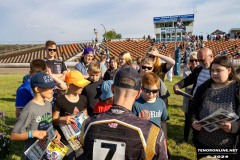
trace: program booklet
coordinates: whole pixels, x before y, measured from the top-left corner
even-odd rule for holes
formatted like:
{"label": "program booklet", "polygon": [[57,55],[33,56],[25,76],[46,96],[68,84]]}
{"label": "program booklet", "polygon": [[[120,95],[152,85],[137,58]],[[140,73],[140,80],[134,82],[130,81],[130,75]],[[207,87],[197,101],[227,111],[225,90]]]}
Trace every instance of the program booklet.
{"label": "program booklet", "polygon": [[[82,151],[82,147],[80,143],[80,136],[82,125],[84,120],[88,118],[85,114],[84,112],[78,112],[78,109],[76,108],[75,107],[73,117],[74,115],[75,122],[70,124],[59,124],[60,128],[62,131],[66,139],[71,147],[74,151]],[[68,113],[67,115],[69,115]],[[70,115],[72,115],[71,113]]]}
{"label": "program booklet", "polygon": [[231,122],[235,121],[240,117],[234,113],[232,113],[228,111],[221,108],[219,109],[207,117],[197,122],[199,124],[201,124],[204,129],[209,132],[215,131],[215,130],[219,129],[219,124],[223,122]]}
{"label": "program booklet", "polygon": [[65,156],[68,150],[68,147],[67,147],[62,143],[61,142],[58,144],[52,141],[56,138],[55,132],[53,128],[53,126],[50,126],[47,131],[47,138],[42,140],[37,140],[23,153],[31,160],[62,160],[64,156]]}

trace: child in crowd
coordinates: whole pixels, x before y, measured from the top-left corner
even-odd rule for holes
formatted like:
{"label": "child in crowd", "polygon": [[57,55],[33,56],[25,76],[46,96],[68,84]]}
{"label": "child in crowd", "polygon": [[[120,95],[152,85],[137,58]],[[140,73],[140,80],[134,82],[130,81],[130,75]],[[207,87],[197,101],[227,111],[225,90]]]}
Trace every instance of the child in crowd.
{"label": "child in crowd", "polygon": [[[87,115],[86,106],[87,108],[87,100],[85,96],[81,95],[80,95],[84,87],[90,83],[90,81],[86,80],[80,72],[76,70],[73,70],[67,74],[65,78],[65,82],[67,83],[68,89],[66,94],[59,97],[54,105],[53,120],[54,125],[58,126],[60,123],[64,124],[68,124],[75,121],[73,116],[71,115],[78,113],[82,111]],[[64,144],[68,146],[69,149],[68,152],[64,158],[65,159],[73,159],[78,156],[76,154],[71,148],[63,134],[59,127],[57,127],[58,130],[61,135],[62,139],[61,140]]]}
{"label": "child in crowd", "polygon": [[[55,83],[52,78],[48,74],[44,73],[37,73],[31,77],[31,81],[30,82],[32,89],[34,93],[34,97],[24,108],[17,122],[14,127],[10,137],[12,141],[13,140],[25,141],[25,150],[29,148],[37,139],[42,139],[46,138],[47,134],[46,130],[50,127],[52,126],[52,107],[50,103],[50,102],[43,100],[46,98],[51,99],[52,97],[53,92],[53,88],[59,85],[59,83]],[[61,137],[58,132],[59,131],[55,131],[56,135],[57,135],[55,141],[55,142],[59,143]],[[28,159],[25,155],[22,159]]]}
{"label": "child in crowd", "polygon": [[100,80],[101,72],[100,64],[95,62],[91,62],[88,69],[89,78],[87,79],[92,82],[86,86],[83,90],[82,95],[85,95],[87,98],[88,103],[87,110],[89,117],[92,114],[95,106],[99,101],[101,93],[102,93],[101,90],[102,83],[104,82],[101,78]]}
{"label": "child in crowd", "polygon": [[[33,99],[34,95],[30,83],[30,79],[28,79],[17,89],[16,96],[16,100],[15,104],[16,108],[16,112],[15,113],[17,118],[18,118],[22,110],[26,105],[27,103]],[[66,84],[61,80],[58,78],[53,74],[50,73],[52,72],[48,69],[45,61],[41,59],[33,59],[30,64],[30,68],[29,75],[33,76],[35,74],[40,72],[47,73],[48,73],[53,80],[58,83],[60,83],[59,87],[58,88],[62,90],[66,90],[67,88]],[[52,96],[51,99],[47,99],[46,96],[44,99],[49,101],[50,103],[52,100]]]}
{"label": "child in crowd", "polygon": [[165,143],[166,145],[167,133],[167,126],[166,121],[168,118],[168,113],[164,102],[161,98],[157,98],[159,90],[159,86],[160,80],[158,76],[155,73],[151,72],[146,72],[142,77],[142,93],[141,95],[134,103],[132,111],[135,115],[140,117],[141,118],[148,120],[153,123],[159,127],[163,129],[165,136]]}
{"label": "child in crowd", "polygon": [[111,87],[113,83],[113,80],[108,80],[104,82],[103,81],[102,87],[101,89],[102,93],[100,97],[101,101],[99,101],[96,105],[94,109],[94,113],[102,113],[106,111],[112,107],[113,103],[113,94],[111,90]]}

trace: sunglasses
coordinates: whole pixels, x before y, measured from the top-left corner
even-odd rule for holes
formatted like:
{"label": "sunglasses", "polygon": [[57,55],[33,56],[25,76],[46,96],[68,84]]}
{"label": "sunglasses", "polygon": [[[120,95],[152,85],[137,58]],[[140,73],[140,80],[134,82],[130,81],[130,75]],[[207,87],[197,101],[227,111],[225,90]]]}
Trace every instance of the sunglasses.
{"label": "sunglasses", "polygon": [[153,67],[142,66],[142,69],[145,69],[152,70]]}
{"label": "sunglasses", "polygon": [[160,90],[158,89],[152,90],[144,88],[143,87],[143,91],[147,93],[153,93],[154,94],[158,92]]}
{"label": "sunglasses", "polygon": [[58,50],[56,49],[50,49],[49,47],[48,51],[50,52],[54,51],[55,52]]}
{"label": "sunglasses", "polygon": [[194,60],[190,60],[190,62],[198,62],[198,60],[196,59],[192,59]]}

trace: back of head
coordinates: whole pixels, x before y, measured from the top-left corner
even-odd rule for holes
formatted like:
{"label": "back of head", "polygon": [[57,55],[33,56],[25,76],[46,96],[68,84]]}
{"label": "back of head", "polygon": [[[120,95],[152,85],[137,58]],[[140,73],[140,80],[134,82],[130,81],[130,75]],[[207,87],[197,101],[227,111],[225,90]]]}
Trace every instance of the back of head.
{"label": "back of head", "polygon": [[129,103],[131,103],[131,101],[134,101],[136,97],[140,90],[141,86],[141,77],[139,73],[133,68],[130,66],[129,66],[119,70],[115,75],[114,82],[114,102],[120,99],[129,99]]}
{"label": "back of head", "polygon": [[47,66],[45,61],[41,59],[35,59],[31,61],[30,64],[30,71],[32,75],[34,73],[45,72],[43,73],[47,72]]}

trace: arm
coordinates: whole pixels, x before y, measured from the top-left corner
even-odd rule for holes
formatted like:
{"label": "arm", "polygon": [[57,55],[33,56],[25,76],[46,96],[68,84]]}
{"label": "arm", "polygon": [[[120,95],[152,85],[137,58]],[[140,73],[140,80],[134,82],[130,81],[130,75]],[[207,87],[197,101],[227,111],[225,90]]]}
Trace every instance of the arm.
{"label": "arm", "polygon": [[57,74],[52,74],[51,70],[49,67],[48,70],[47,69],[49,76],[50,74],[50,76],[56,83],[60,83],[59,88],[63,90],[67,90],[67,86],[65,82],[61,80],[58,76],[55,75]]}
{"label": "arm", "polygon": [[56,125],[61,124],[59,123],[66,124],[70,124],[71,122],[74,123],[75,121],[74,117],[71,115],[65,116],[61,116],[60,118],[59,114],[60,116],[60,112],[58,111],[54,111],[53,116],[53,124]]}
{"label": "arm", "polygon": [[200,69],[199,67],[195,69],[193,69],[195,70],[186,77],[174,85],[173,88],[175,94],[178,94],[177,89],[185,88],[186,87],[195,83],[197,79],[198,76],[197,71],[198,73]]}
{"label": "arm", "polygon": [[167,125],[166,121],[161,121],[161,126],[165,136],[165,139],[167,139]]}
{"label": "arm", "polygon": [[170,57],[160,54],[158,51],[154,51],[148,54],[151,54],[156,57],[158,57],[166,62],[167,63],[166,67],[168,71],[169,70],[175,65],[175,60]]}
{"label": "arm", "polygon": [[[29,132],[18,133],[12,132],[10,136],[10,139],[14,141],[14,140],[23,141],[27,140],[28,138]],[[32,138],[36,138],[41,140],[42,139],[46,138],[47,134],[47,131],[41,130],[33,130],[32,133]]]}

